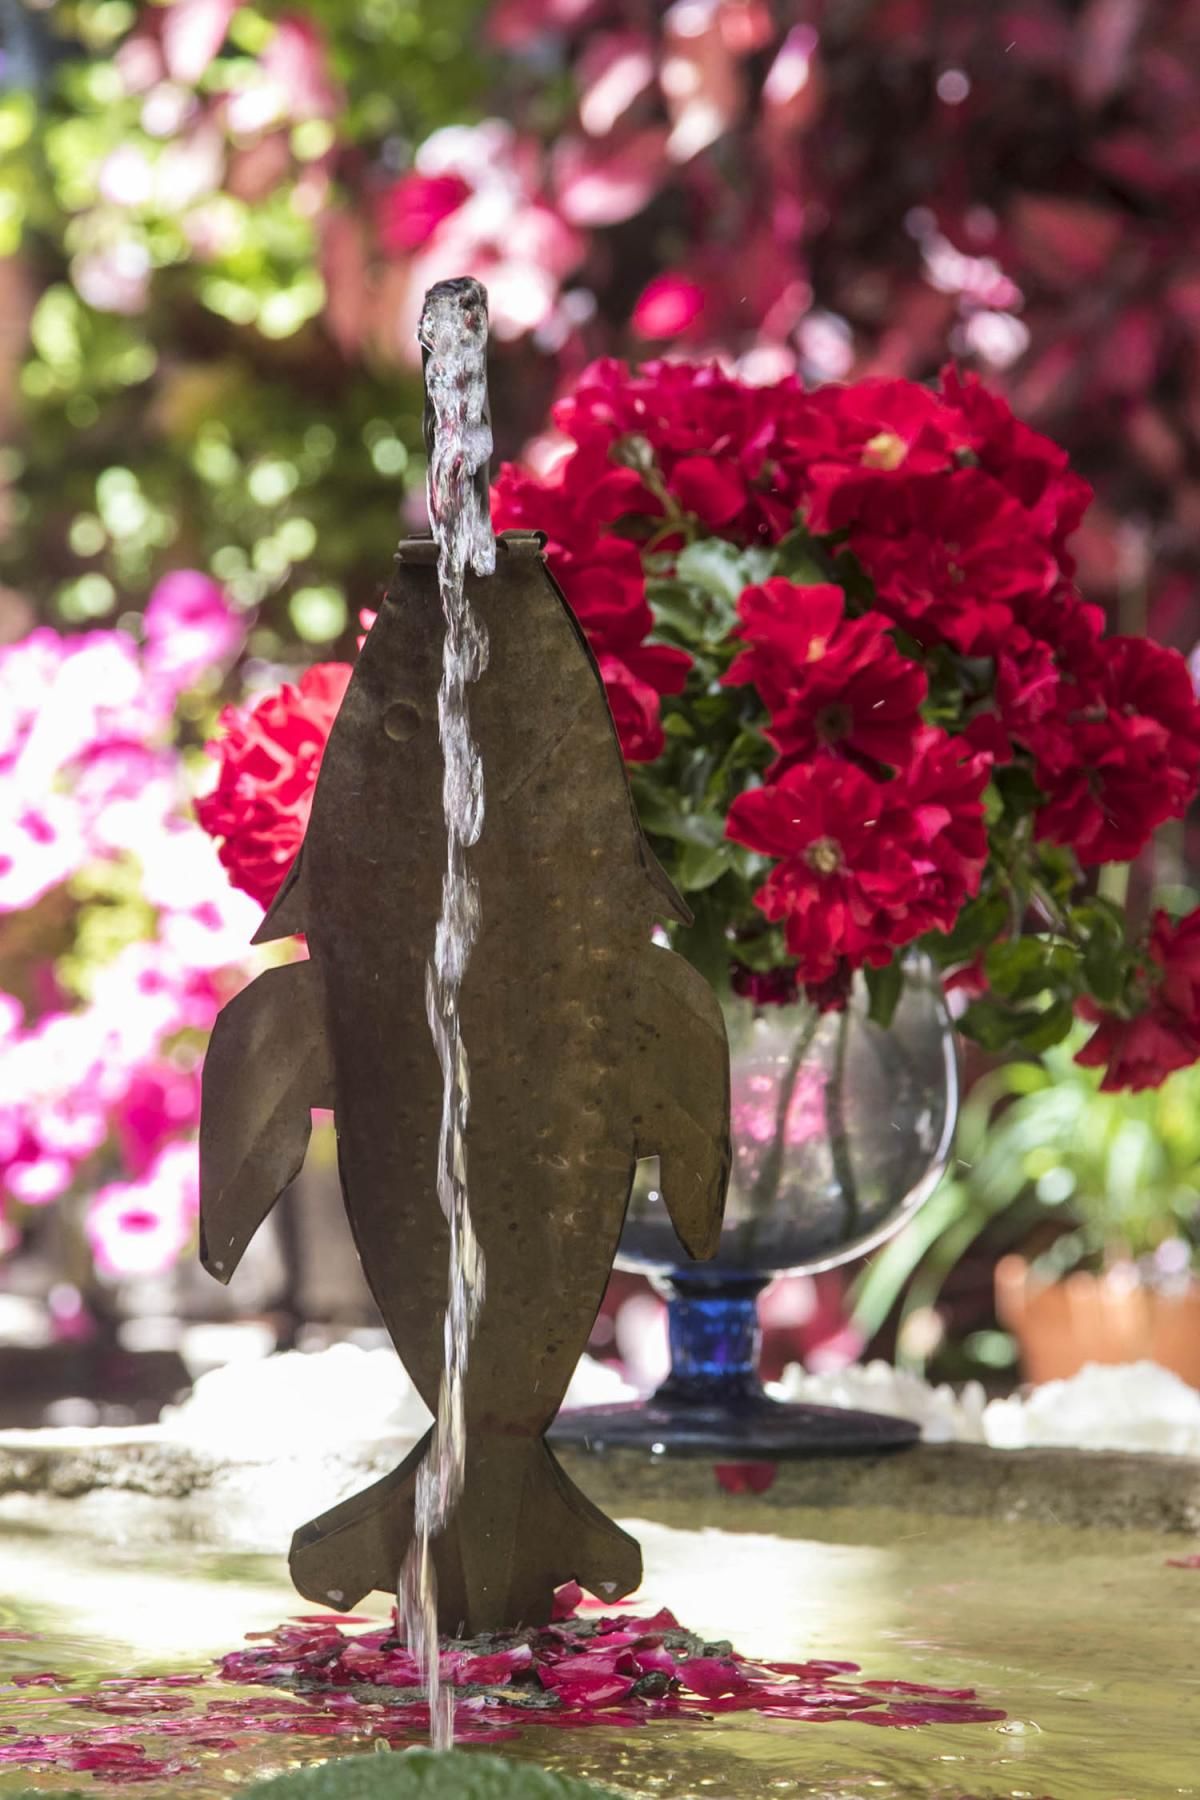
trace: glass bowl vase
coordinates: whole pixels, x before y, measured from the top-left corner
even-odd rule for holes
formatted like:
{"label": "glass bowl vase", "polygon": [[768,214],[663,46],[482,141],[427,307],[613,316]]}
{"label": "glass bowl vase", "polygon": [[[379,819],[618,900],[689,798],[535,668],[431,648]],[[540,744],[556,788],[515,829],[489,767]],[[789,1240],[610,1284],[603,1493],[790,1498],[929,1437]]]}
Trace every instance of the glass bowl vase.
{"label": "glass bowl vase", "polygon": [[671,1368],[665,1383],[644,1403],[586,1409],[559,1416],[553,1437],[595,1448],[632,1444],[657,1452],[752,1460],[899,1447],[919,1435],[910,1422],[840,1408],[785,1404],[769,1397],[758,1376],[758,1297],[778,1275],[819,1272],[858,1258],[895,1235],[936,1187],[950,1156],[959,1100],[958,1047],[937,971],[927,957],[911,956],[899,1005],[886,1028],[869,1019],[866,984],[857,977],[846,1010],[821,1014],[805,1003],[762,1007],[736,1000],[726,1008],[731,1064],[732,1169],[723,1231],[716,1257],[708,1263],[688,1263],[673,1232],[653,1157],[640,1162],[617,1258],[618,1268],[646,1274],[667,1301]]}

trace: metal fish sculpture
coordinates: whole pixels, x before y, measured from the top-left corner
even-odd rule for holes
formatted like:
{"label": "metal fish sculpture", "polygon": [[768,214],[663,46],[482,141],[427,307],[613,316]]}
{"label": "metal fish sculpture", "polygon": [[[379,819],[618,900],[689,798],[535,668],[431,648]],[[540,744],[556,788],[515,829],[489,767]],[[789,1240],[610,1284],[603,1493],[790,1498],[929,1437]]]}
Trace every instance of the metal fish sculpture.
{"label": "metal fish sculpture", "polygon": [[[642,1578],[640,1549],[570,1482],[544,1441],[599,1310],[623,1222],[637,1158],[657,1154],[673,1223],[687,1252],[705,1258],[717,1248],[729,1163],[729,1062],[722,1017],[711,989],[686,961],[651,940],[655,921],[688,913],[641,833],[598,669],[581,630],[545,567],[537,533],[501,535],[495,574],[467,582],[490,639],[489,665],[472,691],[471,718],[487,774],[487,819],[469,860],[480,891],[482,923],[460,994],[473,1094],[467,1135],[473,1216],[488,1276],[466,1380],[466,1478],[456,1513],[433,1545],[442,1632],[475,1632],[549,1619],[554,1588],[571,1578],[605,1600],[631,1592]],[[264,972],[220,1013],[205,1064],[201,1137],[201,1261],[227,1282],[260,1223],[302,1165],[314,1106],[334,1109],[343,1196],[366,1278],[404,1365],[432,1411],[442,1370],[448,1230],[435,1196],[442,1075],[426,1026],[426,966],[439,914],[444,857],[437,705],[444,625],[431,540],[401,545],[393,581],[360,655],[325,752],[303,848],[255,941],[305,934],[310,959]],[[393,1591],[413,1529],[413,1488],[428,1438],[389,1476],[296,1532],[291,1549],[292,1579],[308,1600],[349,1609],[371,1590]]]}

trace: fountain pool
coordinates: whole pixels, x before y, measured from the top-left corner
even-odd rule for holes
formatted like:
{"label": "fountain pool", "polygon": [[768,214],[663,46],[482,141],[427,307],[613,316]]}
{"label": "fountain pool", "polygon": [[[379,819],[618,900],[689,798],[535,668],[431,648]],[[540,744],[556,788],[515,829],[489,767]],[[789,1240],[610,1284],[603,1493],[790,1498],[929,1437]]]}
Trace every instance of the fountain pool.
{"label": "fountain pool", "polygon": [[[500,1752],[587,1777],[646,1800],[901,1800],[1156,1800],[1200,1794],[1200,1568],[1185,1566],[1198,1540],[1177,1531],[1078,1524],[1090,1484],[1112,1491],[1114,1458],[1062,1458],[1078,1471],[1075,1493],[1061,1477],[1061,1520],[1009,1518],[858,1504],[817,1505],[765,1496],[708,1491],[698,1480],[633,1484],[639,1515],[622,1519],[644,1544],[647,1579],[636,1608],[669,1605],[689,1628],[730,1640],[745,1654],[780,1660],[825,1657],[861,1663],[864,1677],[970,1688],[1008,1715],[1002,1723],[873,1730],[846,1719],[819,1725],[740,1714],[709,1722],[651,1723],[640,1729],[527,1730]],[[73,1704],[111,1675],[200,1669],[243,1638],[306,1610],[291,1588],[283,1556],[235,1555],[194,1543],[155,1542],[132,1507],[127,1538],[110,1525],[103,1543],[68,1527],[73,1502],[60,1502],[43,1516],[0,1517],[0,1633],[23,1629],[31,1639],[0,1638],[0,1682],[50,1668],[73,1679],[61,1688],[0,1686],[0,1729],[35,1733],[120,1722],[135,1739],[139,1720],[107,1721]],[[196,1770],[137,1787],[148,1798],[229,1796],[252,1777],[327,1755],[323,1741],[246,1733],[238,1749],[188,1752]],[[25,1771],[0,1764],[0,1794],[91,1789],[89,1776]],[[1160,1495],[1143,1517],[1167,1511]]]}

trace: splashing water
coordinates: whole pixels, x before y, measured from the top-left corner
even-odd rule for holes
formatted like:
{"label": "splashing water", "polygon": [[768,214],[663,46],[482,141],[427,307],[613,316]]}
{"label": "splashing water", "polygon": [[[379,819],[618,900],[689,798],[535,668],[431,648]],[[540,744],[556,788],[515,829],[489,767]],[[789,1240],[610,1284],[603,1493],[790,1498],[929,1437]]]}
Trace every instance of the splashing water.
{"label": "splashing water", "polygon": [[425,363],[428,510],[438,551],[438,578],[446,625],[438,724],[444,759],[443,807],[447,834],[447,862],[433,958],[426,971],[427,1014],[444,1077],[438,1165],[438,1196],[450,1230],[448,1297],[444,1326],[444,1363],[431,1445],[416,1482],[414,1538],[401,1573],[398,1598],[409,1647],[421,1667],[428,1695],[432,1745],[445,1749],[453,1742],[453,1692],[440,1681],[436,1581],[431,1542],[445,1526],[462,1492],[465,1461],[464,1387],[470,1340],[484,1295],[484,1262],[468,1211],[466,1133],[470,1098],[469,1065],[461,1028],[458,996],[480,921],[479,890],[467,866],[466,851],[481,835],[484,813],[483,771],[479,751],[471,735],[466,688],[487,666],[488,639],[465,594],[465,574],[490,575],[496,564],[487,482],[492,443],[486,388],[487,302],[484,287],[470,279],[438,283],[426,296],[419,332]]}

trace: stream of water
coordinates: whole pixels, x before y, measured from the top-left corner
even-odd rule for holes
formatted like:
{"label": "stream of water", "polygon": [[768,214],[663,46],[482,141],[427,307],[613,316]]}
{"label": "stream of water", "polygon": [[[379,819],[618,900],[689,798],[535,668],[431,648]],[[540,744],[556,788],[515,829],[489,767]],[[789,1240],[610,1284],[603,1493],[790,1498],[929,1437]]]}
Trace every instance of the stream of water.
{"label": "stream of water", "polygon": [[453,1741],[453,1693],[439,1681],[438,1606],[432,1541],[447,1523],[461,1494],[465,1462],[464,1388],[470,1340],[484,1293],[484,1261],[471,1221],[468,1199],[466,1132],[470,1101],[469,1063],[461,1028],[460,989],[480,923],[479,893],[465,854],[480,836],[484,817],[483,762],[470,730],[468,688],[487,666],[487,633],[465,594],[466,574],[492,574],[496,560],[486,478],[492,450],[486,379],[488,324],[486,291],[474,280],[438,283],[426,296],[419,332],[425,362],[428,513],[438,551],[438,578],[445,619],[443,670],[438,700],[440,737],[444,759],[443,807],[448,844],[441,913],[426,983],[428,1021],[444,1076],[437,1188],[451,1234],[443,1368],[431,1446],[417,1477],[414,1539],[401,1573],[398,1600],[409,1644],[422,1665],[428,1693],[433,1746],[446,1749]]}

